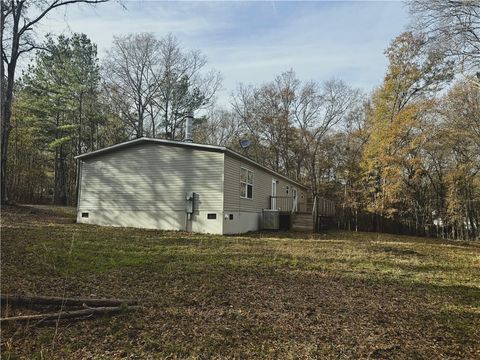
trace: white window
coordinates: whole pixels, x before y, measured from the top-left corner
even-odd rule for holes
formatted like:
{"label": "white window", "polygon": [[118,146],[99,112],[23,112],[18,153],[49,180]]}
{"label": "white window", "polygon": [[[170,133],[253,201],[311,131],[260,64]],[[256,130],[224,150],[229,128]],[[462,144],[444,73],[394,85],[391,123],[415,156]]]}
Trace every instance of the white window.
{"label": "white window", "polygon": [[241,168],[240,177],[240,197],[250,199],[254,198],[253,197],[253,172],[247,169],[243,168]]}

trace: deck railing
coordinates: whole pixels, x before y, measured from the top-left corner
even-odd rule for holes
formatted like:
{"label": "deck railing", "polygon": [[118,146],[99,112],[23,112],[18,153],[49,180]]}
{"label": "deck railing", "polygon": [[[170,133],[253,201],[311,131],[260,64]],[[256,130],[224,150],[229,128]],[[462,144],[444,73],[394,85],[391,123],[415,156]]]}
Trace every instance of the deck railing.
{"label": "deck railing", "polygon": [[316,196],[309,202],[299,202],[297,197],[295,202],[293,196],[269,196],[269,209],[274,210],[278,210],[281,212],[290,212],[294,213],[299,212],[306,213],[304,212],[312,213],[312,216],[328,216],[330,217],[335,215],[335,204],[333,201]]}
{"label": "deck railing", "polygon": [[270,209],[274,210],[278,210],[281,212],[292,212],[295,210],[294,207],[294,200],[292,196],[270,196]]}

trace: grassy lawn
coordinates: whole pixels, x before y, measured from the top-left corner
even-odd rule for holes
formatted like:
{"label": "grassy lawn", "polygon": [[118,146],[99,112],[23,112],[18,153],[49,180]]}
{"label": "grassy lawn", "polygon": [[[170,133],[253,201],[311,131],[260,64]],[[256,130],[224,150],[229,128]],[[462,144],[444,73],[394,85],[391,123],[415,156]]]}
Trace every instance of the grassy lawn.
{"label": "grassy lawn", "polygon": [[[7,208],[2,211],[1,247],[2,293],[12,293],[63,296],[137,298],[145,305],[141,311],[77,322],[67,321],[48,326],[14,325],[3,326],[1,342],[2,358],[81,359],[238,358],[317,359],[419,359],[480,358],[480,243],[458,242],[380,234],[337,232],[318,234],[259,233],[228,237],[124,228],[99,227],[72,223],[72,212],[64,208],[53,210],[46,208]],[[2,308],[2,317],[30,310]]]}

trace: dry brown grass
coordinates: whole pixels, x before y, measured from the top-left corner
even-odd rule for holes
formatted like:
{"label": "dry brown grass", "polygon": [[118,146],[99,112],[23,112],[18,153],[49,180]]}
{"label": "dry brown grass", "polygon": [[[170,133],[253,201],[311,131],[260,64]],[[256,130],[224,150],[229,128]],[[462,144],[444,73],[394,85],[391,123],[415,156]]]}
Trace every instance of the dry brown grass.
{"label": "dry brown grass", "polygon": [[[2,214],[2,292],[50,295],[139,298],[146,307],[141,312],[81,322],[62,322],[58,327],[25,325],[9,326],[2,329],[2,358],[108,359],[211,358],[353,359],[364,358],[387,359],[480,358],[480,247],[478,243],[441,241],[430,239],[361,233],[336,232],[316,235],[260,233],[229,237],[146,230],[99,227],[59,222],[58,210],[45,209],[25,214],[29,210],[9,209]],[[2,316],[31,310],[2,307]],[[60,218],[71,218],[70,211],[63,209]]]}

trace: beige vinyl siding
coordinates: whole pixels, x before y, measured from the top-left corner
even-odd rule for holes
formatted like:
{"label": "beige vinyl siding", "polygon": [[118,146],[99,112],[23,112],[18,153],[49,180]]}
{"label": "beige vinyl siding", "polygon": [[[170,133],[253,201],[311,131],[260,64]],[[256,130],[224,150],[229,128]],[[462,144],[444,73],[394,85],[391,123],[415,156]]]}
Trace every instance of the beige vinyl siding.
{"label": "beige vinyl siding", "polygon": [[[203,222],[207,212],[217,213],[217,223],[221,224],[223,205],[223,153],[173,146],[166,146],[146,143],[83,160],[80,186],[79,217],[84,210],[103,217],[98,222],[93,219],[84,222],[108,224],[108,212],[117,214],[124,213],[142,220],[142,216],[152,218],[145,222],[146,227],[183,229],[186,192],[191,191],[199,193],[195,208],[199,224]],[[131,226],[130,222],[116,218],[114,225]],[[167,223],[164,227],[158,217],[164,218]],[[196,228],[194,220],[192,228]]]}
{"label": "beige vinyl siding", "polygon": [[[270,198],[272,190],[272,180],[275,179],[278,181],[277,186],[277,196],[286,196],[286,185],[289,185],[289,196],[291,196],[293,187],[297,188],[298,194],[298,203],[306,202],[306,193],[305,189],[276,175],[265,170],[260,167],[230,156],[226,154],[225,159],[224,209],[226,212],[230,211],[251,212],[259,212],[263,209],[270,208]],[[240,197],[240,170],[242,167],[247,169],[253,171],[253,199],[245,199]],[[304,197],[301,196],[303,192]]]}

